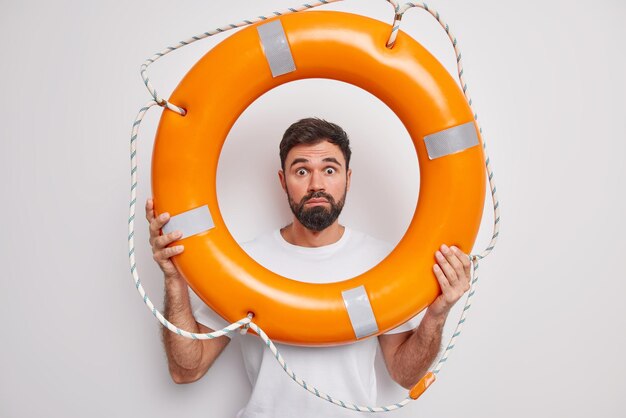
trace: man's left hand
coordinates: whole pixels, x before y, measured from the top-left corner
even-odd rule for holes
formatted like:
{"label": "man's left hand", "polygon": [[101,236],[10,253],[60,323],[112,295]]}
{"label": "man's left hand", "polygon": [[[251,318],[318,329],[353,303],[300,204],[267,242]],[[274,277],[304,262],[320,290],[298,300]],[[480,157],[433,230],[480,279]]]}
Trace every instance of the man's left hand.
{"label": "man's left hand", "polygon": [[463,295],[470,288],[471,266],[469,256],[465,254],[455,246],[447,247],[444,243],[435,254],[435,258],[438,263],[433,265],[433,270],[441,288],[442,292],[428,308],[429,315],[446,316],[452,307]]}

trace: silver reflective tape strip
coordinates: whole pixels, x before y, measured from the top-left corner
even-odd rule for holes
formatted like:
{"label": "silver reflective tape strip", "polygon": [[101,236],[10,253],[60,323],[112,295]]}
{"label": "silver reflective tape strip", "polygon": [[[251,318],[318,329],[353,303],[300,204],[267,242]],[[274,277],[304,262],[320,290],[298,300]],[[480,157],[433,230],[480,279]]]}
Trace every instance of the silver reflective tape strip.
{"label": "silver reflective tape strip", "polygon": [[274,78],[287,73],[295,71],[295,65],[291,51],[280,20],[275,20],[265,24],[257,26],[258,33],[263,47],[266,58],[270,66],[271,71]]}
{"label": "silver reflective tape strip", "polygon": [[164,234],[178,230],[182,232],[183,234],[181,239],[201,233],[211,229],[215,226],[207,205],[199,207],[171,217],[169,221],[164,226],[162,230]]}
{"label": "silver reflective tape strip", "polygon": [[363,285],[359,286],[359,287],[348,290],[342,292],[342,296],[353,328],[357,339],[365,337],[376,333],[379,329],[367,294]]}
{"label": "silver reflective tape strip", "polygon": [[474,122],[469,122],[464,124],[443,130],[430,135],[426,135],[424,139],[430,160],[459,152],[479,144],[479,142]]}

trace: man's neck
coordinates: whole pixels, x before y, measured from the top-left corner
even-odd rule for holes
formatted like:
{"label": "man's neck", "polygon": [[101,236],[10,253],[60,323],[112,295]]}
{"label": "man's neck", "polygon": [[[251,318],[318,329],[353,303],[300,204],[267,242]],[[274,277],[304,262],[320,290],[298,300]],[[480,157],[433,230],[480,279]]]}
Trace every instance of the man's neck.
{"label": "man's neck", "polygon": [[338,220],[324,230],[318,232],[307,229],[301,223],[294,219],[293,223],[281,229],[281,235],[287,242],[293,245],[305,247],[319,247],[329,245],[335,243],[340,240],[345,230],[344,226],[339,225]]}

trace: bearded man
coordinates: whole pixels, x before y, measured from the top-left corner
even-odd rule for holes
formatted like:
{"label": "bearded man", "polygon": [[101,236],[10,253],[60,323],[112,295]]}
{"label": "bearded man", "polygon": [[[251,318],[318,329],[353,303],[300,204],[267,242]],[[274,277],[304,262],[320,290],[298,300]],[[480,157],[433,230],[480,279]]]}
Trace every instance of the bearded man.
{"label": "bearded man", "polygon": [[[241,244],[243,249],[260,264],[280,275],[306,282],[323,283],[345,280],[363,273],[375,266],[391,251],[389,244],[339,224],[339,217],[349,191],[352,171],[349,167],[351,153],[348,136],[338,125],[316,118],[306,118],[295,123],[286,130],[279,147],[281,167],[277,175],[293,214],[292,222],[282,228],[265,234],[250,242]],[[364,339],[351,344],[331,347],[306,347],[276,344],[291,368],[308,383],[321,387],[334,397],[362,405],[376,405],[376,379],[374,364],[376,349],[379,344],[388,372],[394,381],[406,388],[413,386],[427,371],[440,349],[442,329],[451,307],[469,289],[470,267],[469,258],[458,249],[444,245],[435,254],[433,269],[443,292],[427,309],[420,320],[414,318],[401,326],[377,337]],[[354,417],[366,414],[337,407],[306,392],[287,376],[263,342],[255,335],[232,335],[210,340],[190,340],[164,329],[163,336],[170,374],[176,383],[192,383],[203,376],[232,338],[239,338],[246,371],[252,386],[251,396],[245,407],[239,411],[237,418],[328,417]],[[160,236],[160,230],[170,218],[167,213],[154,217],[152,200],[147,200],[146,215],[149,222],[154,257],[165,275],[165,312],[168,319],[179,327],[193,332],[204,333],[223,328],[228,324],[190,291],[184,279],[169,258],[184,251],[183,245],[167,246],[181,237],[180,231]]]}

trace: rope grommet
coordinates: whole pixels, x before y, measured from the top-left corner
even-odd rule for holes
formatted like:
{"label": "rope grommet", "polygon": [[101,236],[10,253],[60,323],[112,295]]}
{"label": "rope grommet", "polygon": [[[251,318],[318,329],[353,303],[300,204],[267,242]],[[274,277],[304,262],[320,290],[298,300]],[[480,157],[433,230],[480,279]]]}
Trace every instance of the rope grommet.
{"label": "rope grommet", "polygon": [[157,98],[155,95],[155,100],[157,105],[161,107],[166,108],[177,113],[182,116],[185,116],[187,112],[186,109],[180,107],[173,104],[162,98]]}
{"label": "rope grommet", "polygon": [[390,34],[389,38],[386,44],[386,48],[392,49],[395,43],[404,11],[400,11],[397,10],[394,16],[394,20],[392,24],[392,30]]}
{"label": "rope grommet", "polygon": [[[241,328],[240,333],[242,335],[248,334],[247,333],[250,327],[250,324],[248,323]],[[254,313],[250,311],[249,311],[247,315],[247,319],[248,317],[251,321],[254,316]]]}

